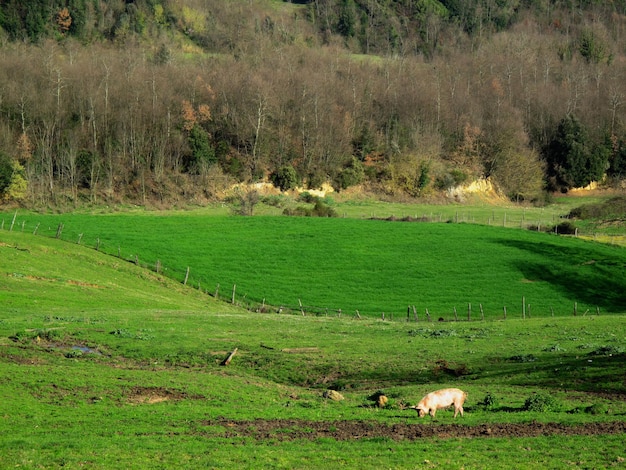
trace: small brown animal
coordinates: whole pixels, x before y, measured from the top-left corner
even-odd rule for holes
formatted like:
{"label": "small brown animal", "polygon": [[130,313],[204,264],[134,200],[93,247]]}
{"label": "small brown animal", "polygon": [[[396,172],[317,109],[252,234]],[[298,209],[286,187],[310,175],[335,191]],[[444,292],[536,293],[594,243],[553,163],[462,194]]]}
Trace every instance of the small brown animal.
{"label": "small brown animal", "polygon": [[460,411],[461,416],[463,416],[463,405],[467,397],[467,394],[461,390],[456,388],[448,388],[432,392],[423,397],[417,406],[412,406],[411,408],[416,410],[420,418],[424,417],[428,413],[434,418],[438,409],[448,408],[454,404],[454,419]]}

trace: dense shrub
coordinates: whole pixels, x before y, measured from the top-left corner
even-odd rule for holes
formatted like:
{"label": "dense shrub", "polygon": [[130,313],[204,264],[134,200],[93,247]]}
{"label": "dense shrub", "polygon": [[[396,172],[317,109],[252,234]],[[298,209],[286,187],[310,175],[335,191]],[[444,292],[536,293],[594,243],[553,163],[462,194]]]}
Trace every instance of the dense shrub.
{"label": "dense shrub", "polygon": [[282,211],[284,215],[295,216],[318,217],[337,217],[338,215],[334,208],[331,207],[325,203],[320,199],[318,199],[312,208],[301,206],[294,208],[286,208]]}
{"label": "dense shrub", "polygon": [[278,188],[282,191],[285,191],[296,188],[298,184],[298,177],[295,169],[291,165],[287,165],[279,168],[270,174],[269,178],[273,185]]}
{"label": "dense shrub", "polygon": [[546,394],[536,393],[526,399],[523,409],[525,411],[543,412],[554,411],[558,411],[559,407],[558,401],[551,395]]}

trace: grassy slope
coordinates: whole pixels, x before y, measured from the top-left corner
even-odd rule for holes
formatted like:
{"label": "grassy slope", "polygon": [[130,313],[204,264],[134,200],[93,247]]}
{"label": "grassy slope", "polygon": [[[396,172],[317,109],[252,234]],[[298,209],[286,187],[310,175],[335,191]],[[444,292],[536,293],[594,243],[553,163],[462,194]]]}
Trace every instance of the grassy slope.
{"label": "grassy slope", "polygon": [[[557,437],[474,440],[452,440],[397,443],[373,439],[351,443],[280,441],[253,444],[248,438],[222,439],[224,429],[204,426],[205,420],[223,416],[233,419],[273,418],[277,417],[322,420],[360,419],[415,423],[415,416],[399,409],[400,403],[414,403],[425,391],[438,386],[460,385],[470,393],[464,424],[499,422],[557,421],[567,423],[624,419],[623,368],[626,327],[620,316],[426,324],[244,313],[177,284],[95,251],[53,239],[0,231],[0,304],[7,305],[0,318],[0,434],[5,436],[0,445],[0,465],[33,467],[152,468],[185,465],[189,467],[288,468],[321,467],[331,462],[351,468],[412,467],[429,463],[439,468],[489,468],[535,468],[538,464],[556,468],[566,459],[580,466],[601,467],[620,462],[624,437]],[[520,411],[526,398],[537,392],[548,392],[565,401],[561,410],[542,414]],[[376,389],[386,390],[393,407],[381,411],[368,406],[367,396]],[[347,400],[336,404],[320,399],[321,391],[331,385],[342,388]],[[487,413],[476,406],[488,391],[499,397],[499,408]],[[609,414],[567,413],[594,404],[605,406]],[[240,350],[228,369],[218,363],[236,346]],[[89,346],[100,354],[74,354],[73,345]],[[494,449],[506,454],[505,463],[494,456]],[[285,349],[314,348],[294,355]],[[439,419],[451,422],[446,413]]]}
{"label": "grassy slope", "polygon": [[91,247],[100,242],[100,249],[130,260],[135,257],[153,264],[159,259],[169,275],[181,280],[190,266],[190,283],[213,292],[220,286],[222,296],[229,299],[234,284],[239,298],[258,306],[263,300],[275,306],[282,305],[298,310],[298,300],[306,305],[354,315],[355,310],[370,316],[406,316],[408,305],[415,305],[420,316],[427,310],[436,317],[453,318],[453,308],[464,317],[470,304],[476,317],[482,304],[486,317],[501,317],[505,306],[509,315],[522,315],[522,300],[531,305],[531,312],[542,316],[571,314],[576,303],[580,311],[624,312],[626,305],[624,294],[626,255],[623,248],[530,231],[473,224],[406,223],[375,220],[268,217],[233,217],[226,215],[209,216],[203,213],[175,214],[132,212],[106,215],[76,214],[52,215],[25,214],[18,217],[29,232],[40,223],[39,234],[54,235],[59,222],[64,224],[63,239],[75,242],[82,233],[82,243]]}

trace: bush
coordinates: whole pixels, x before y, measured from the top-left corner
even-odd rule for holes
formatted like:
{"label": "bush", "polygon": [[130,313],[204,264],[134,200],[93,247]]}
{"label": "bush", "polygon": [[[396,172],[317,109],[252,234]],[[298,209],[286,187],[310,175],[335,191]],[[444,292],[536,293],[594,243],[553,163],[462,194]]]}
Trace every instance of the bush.
{"label": "bush", "polygon": [[559,234],[572,235],[576,234],[576,226],[572,223],[568,221],[566,221],[557,225],[554,229],[555,232]]}
{"label": "bush", "polygon": [[453,169],[448,172],[436,178],[435,183],[435,188],[439,190],[447,190],[460,185],[464,183],[469,180],[469,175],[463,171],[458,169]]}
{"label": "bush", "polygon": [[311,208],[299,206],[294,209],[286,208],[282,211],[284,215],[293,216],[318,217],[338,217],[336,210],[326,204],[320,199],[316,198],[317,199],[314,206]]}
{"label": "bush", "polygon": [[314,216],[321,217],[337,217],[336,211],[331,207],[326,204],[323,201],[319,200],[315,204],[312,213]]}
{"label": "bush", "polygon": [[303,192],[299,195],[298,200],[299,201],[312,204],[316,203],[319,199],[318,197],[313,195],[308,192],[304,191],[306,192]]}
{"label": "bush", "polygon": [[530,397],[526,399],[523,409],[525,411],[541,412],[558,411],[559,409],[559,404],[557,400],[552,396],[547,394],[535,394]]}
{"label": "bush", "polygon": [[295,169],[290,165],[286,165],[288,166],[283,166],[274,171],[269,177],[273,185],[278,188],[282,191],[285,191],[296,188],[298,184],[298,177]]}
{"label": "bush", "polygon": [[351,161],[346,165],[336,179],[336,188],[342,190],[359,184],[363,181],[365,174],[364,166],[359,160],[353,157]]}
{"label": "bush", "polygon": [[286,205],[288,199],[285,195],[279,194],[281,195],[269,195],[262,198],[262,202],[267,205],[269,206],[276,207],[280,208]]}
{"label": "bush", "polygon": [[499,403],[499,401],[497,397],[490,392],[488,392],[481,402],[478,403],[479,406],[487,410],[493,410],[498,407]]}

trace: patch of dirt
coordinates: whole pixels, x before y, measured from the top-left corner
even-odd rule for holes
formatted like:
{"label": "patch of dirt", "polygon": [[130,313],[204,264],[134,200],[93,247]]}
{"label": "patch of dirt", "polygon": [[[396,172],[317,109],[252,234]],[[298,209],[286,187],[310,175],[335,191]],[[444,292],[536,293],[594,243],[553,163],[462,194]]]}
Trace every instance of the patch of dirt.
{"label": "patch of dirt", "polygon": [[168,401],[177,401],[185,399],[201,399],[205,397],[201,396],[191,396],[186,393],[181,391],[158,387],[143,387],[138,386],[131,388],[127,395],[127,401],[132,404],[153,404]]}
{"label": "patch of dirt", "polygon": [[558,423],[496,423],[472,426],[457,424],[388,424],[366,421],[344,421],[322,422],[299,420],[267,420],[233,421],[223,418],[202,422],[206,426],[223,426],[226,430],[226,437],[249,437],[259,440],[284,440],[331,438],[337,440],[355,440],[367,438],[387,438],[395,440],[415,440],[425,438],[464,438],[487,437],[507,438],[514,437],[533,437],[555,435],[581,436],[626,433],[626,422],[621,421],[602,423],[589,423],[582,425],[566,425]]}

